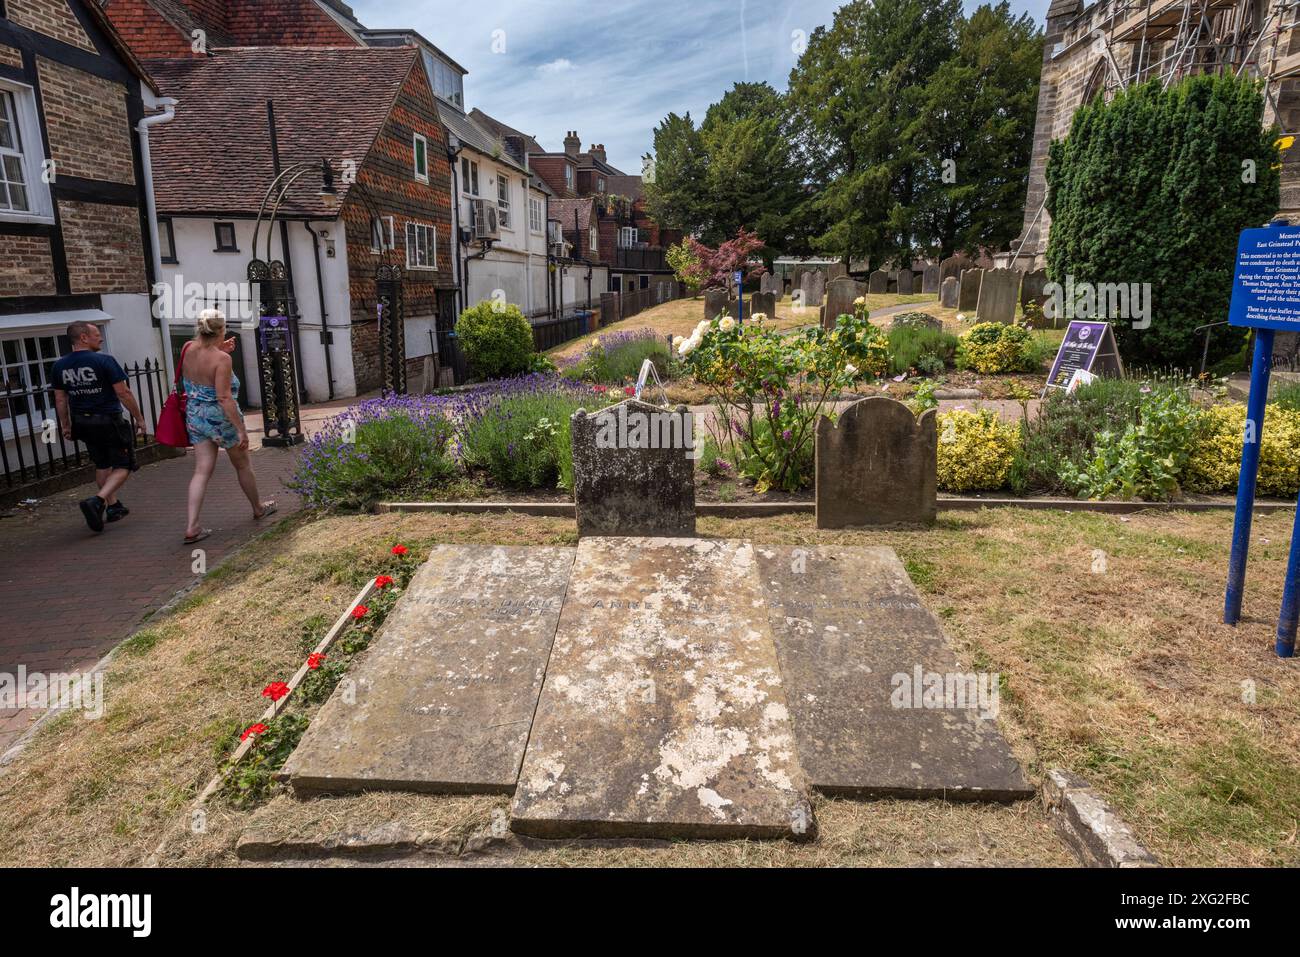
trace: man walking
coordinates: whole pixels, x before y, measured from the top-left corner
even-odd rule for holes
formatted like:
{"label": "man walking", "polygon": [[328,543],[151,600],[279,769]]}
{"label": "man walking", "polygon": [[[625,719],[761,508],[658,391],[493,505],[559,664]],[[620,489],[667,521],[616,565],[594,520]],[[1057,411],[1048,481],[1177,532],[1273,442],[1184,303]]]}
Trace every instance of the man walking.
{"label": "man walking", "polygon": [[[88,525],[96,533],[102,532],[106,522],[116,522],[130,513],[116,495],[137,466],[134,449],[134,432],[145,433],[145,423],[141,410],[127,383],[127,376],[113,356],[102,353],[103,335],[94,323],[78,321],[68,325],[67,334],[73,351],[55,362],[52,376],[57,411],[63,438],[84,443],[95,468],[99,493],[78,503]],[[123,417],[123,406],[129,411],[135,429]]]}

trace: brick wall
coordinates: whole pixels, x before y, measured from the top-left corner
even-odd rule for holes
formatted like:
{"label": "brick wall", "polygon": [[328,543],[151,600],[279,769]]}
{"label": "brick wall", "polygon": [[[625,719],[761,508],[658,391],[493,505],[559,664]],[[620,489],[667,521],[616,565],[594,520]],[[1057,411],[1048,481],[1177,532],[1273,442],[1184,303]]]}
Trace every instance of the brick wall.
{"label": "brick wall", "polygon": [[96,52],[94,47],[84,29],[65,0],[6,0],[7,18],[18,25],[91,52]]}
{"label": "brick wall", "polygon": [[87,203],[63,200],[58,203],[69,273],[70,292],[74,294],[85,293],[137,293],[147,291],[144,256],[138,207]]}
{"label": "brick wall", "polygon": [[160,59],[195,57],[203,55],[193,51],[191,38],[186,36],[178,27],[166,19],[146,0],[113,0],[105,11],[115,27],[133,51],[142,59]]}
{"label": "brick wall", "polygon": [[130,127],[126,104],[126,92],[124,86],[40,57],[38,61],[42,97],[52,156],[56,163],[56,174],[127,184],[135,183]]}
{"label": "brick wall", "polygon": [[42,295],[54,295],[56,290],[49,240],[45,237],[9,235],[0,235],[0,297]]}
{"label": "brick wall", "polygon": [[18,68],[21,68],[23,63],[21,51],[14,47],[2,44],[0,44],[0,65],[10,66]]}
{"label": "brick wall", "polygon": [[530,160],[530,168],[545,181],[555,194],[556,198],[566,199],[577,198],[576,189],[565,186],[564,167],[569,166],[574,169],[574,182],[576,187],[577,177],[576,165],[570,160],[557,156],[542,157],[532,156]]}
{"label": "brick wall", "polygon": [[[359,392],[379,387],[375,273],[382,256],[371,251],[371,216],[393,216],[395,249],[383,254],[382,261],[402,267],[405,313],[408,318],[436,315],[438,289],[454,288],[451,201],[451,168],[446,152],[445,132],[438,119],[432,93],[423,70],[417,66],[410,73],[372,149],[357,173],[360,189],[350,196],[343,212],[349,262],[354,363]],[[433,225],[437,238],[437,269],[407,269],[406,224],[410,222]],[[414,179],[413,136],[418,132],[427,139],[429,184]]]}

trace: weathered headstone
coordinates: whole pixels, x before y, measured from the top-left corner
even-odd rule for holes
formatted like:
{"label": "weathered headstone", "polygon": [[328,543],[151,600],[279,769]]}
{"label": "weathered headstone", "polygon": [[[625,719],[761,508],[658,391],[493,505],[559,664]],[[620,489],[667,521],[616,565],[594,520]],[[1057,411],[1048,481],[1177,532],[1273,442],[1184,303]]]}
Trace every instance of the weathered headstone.
{"label": "weathered headstone", "polygon": [[513,793],[574,558],[574,548],[542,546],[439,545],[412,580],[367,653],[318,713],[283,769],[299,795],[393,789],[445,793]]}
{"label": "weathered headstone", "polygon": [[921,292],[927,294],[938,294],[940,286],[940,269],[938,265],[932,264],[925,266],[922,275],[922,285]]}
{"label": "weathered headstone", "polygon": [[763,294],[769,293],[774,291],[779,280],[773,273],[764,273],[760,280],[760,285],[759,292]]}
{"label": "weathered headstone", "polygon": [[898,294],[903,295],[909,295],[914,293],[914,273],[910,270],[902,269],[898,271]]}
{"label": "weathered headstone", "polygon": [[951,276],[943,280],[940,291],[940,305],[946,308],[954,308],[958,307],[959,281],[956,277]]}
{"label": "weathered headstone", "polygon": [[802,289],[804,294],[804,305],[808,307],[819,307],[822,303],[825,292],[825,282],[824,275],[819,271],[810,271],[804,274]]}
{"label": "weathered headstone", "polygon": [[868,289],[871,294],[883,294],[887,292],[889,281],[889,274],[883,270],[875,270],[868,276]]}
{"label": "weathered headstone", "polygon": [[965,313],[973,312],[978,304],[979,290],[984,270],[977,268],[967,268],[961,274],[957,309]]}
{"label": "weathered headstone", "polygon": [[728,290],[714,288],[705,290],[704,297],[704,316],[705,320],[711,320],[727,312],[729,300]]}
{"label": "weathered headstone", "polygon": [[828,285],[836,279],[844,278],[848,278],[848,269],[846,265],[840,261],[831,265],[826,272]]}
{"label": "weathered headstone", "polygon": [[1022,307],[1031,302],[1041,305],[1046,301],[1045,288],[1047,281],[1047,275],[1046,270],[1040,269],[1025,273],[1022,279],[1019,300]]}
{"label": "weathered headstone", "polygon": [[976,313],[979,321],[1008,324],[1014,321],[1020,287],[1021,271],[1012,269],[993,269],[984,271],[977,300]]}
{"label": "weathered headstone", "polygon": [[751,544],[728,540],[585,538],[580,544],[512,807],[512,830],[537,837],[813,837],[815,828],[796,754],[794,734]]}
{"label": "weathered headstone", "polygon": [[689,455],[693,447],[692,416],[685,405],[670,411],[632,399],[592,414],[580,409],[570,419],[575,503],[579,535],[689,536],[695,533],[694,461]]}
{"label": "weathered headstone", "polygon": [[828,286],[824,314],[824,325],[828,328],[833,328],[840,314],[852,315],[855,310],[855,299],[866,294],[866,286],[847,277],[831,281]]}
{"label": "weathered headstone", "polygon": [[815,474],[816,520],[818,528],[932,524],[936,515],[937,440],[935,410],[928,410],[918,418],[907,405],[881,395],[856,401],[833,421],[825,416],[818,420],[815,439]]}
{"label": "weathered headstone", "polygon": [[864,798],[895,797],[1009,801],[1034,795],[995,721],[1000,697],[997,674],[969,672],[960,666],[937,620],[925,607],[897,556],[887,547],[755,546],[795,730],[800,762],[812,786],[825,794]]}
{"label": "weathered headstone", "polygon": [[770,291],[752,294],[750,298],[749,311],[744,318],[748,319],[756,314],[763,314],[769,319],[775,318],[777,297],[775,293]]}
{"label": "weathered headstone", "polygon": [[960,279],[963,270],[970,268],[974,265],[965,254],[958,254],[941,261],[940,266],[940,273],[941,281],[950,277]]}

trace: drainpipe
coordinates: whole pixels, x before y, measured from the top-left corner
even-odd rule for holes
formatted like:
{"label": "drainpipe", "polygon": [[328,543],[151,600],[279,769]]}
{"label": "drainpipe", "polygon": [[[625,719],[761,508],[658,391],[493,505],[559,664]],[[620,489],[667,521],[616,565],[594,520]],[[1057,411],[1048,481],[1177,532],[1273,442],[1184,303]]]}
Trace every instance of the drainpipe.
{"label": "drainpipe", "polygon": [[309,222],[303,221],[304,228],[312,235],[315,266],[315,271],[322,326],[322,343],[327,374],[328,392],[328,400],[333,401],[335,397],[334,382],[330,344],[330,329],[324,291],[320,254],[319,237]]}
{"label": "drainpipe", "polygon": [[[156,203],[152,173],[149,131],[151,127],[169,122],[174,119],[177,100],[171,97],[157,98],[156,105],[163,107],[163,113],[143,117],[136,126],[140,144],[148,225],[150,235],[155,285],[162,283],[162,271]],[[170,325],[167,316],[159,316],[160,332],[162,339],[162,355],[167,381],[171,381],[175,373],[171,356]],[[156,292],[151,289],[151,303]]]}

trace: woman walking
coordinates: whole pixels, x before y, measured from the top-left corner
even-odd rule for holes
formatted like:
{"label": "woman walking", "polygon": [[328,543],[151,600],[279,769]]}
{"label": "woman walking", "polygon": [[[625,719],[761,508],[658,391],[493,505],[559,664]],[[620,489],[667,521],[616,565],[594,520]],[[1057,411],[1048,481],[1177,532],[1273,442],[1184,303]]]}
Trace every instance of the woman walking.
{"label": "woman walking", "polygon": [[195,456],[195,470],[188,492],[188,520],[184,542],[191,545],[210,536],[213,530],[200,526],[200,515],[208,484],[213,473],[220,449],[226,449],[242,490],[252,506],[254,519],[259,520],[277,511],[274,501],[261,502],[250,457],[247,431],[236,401],[240,384],[233,370],[231,355],[235,346],[234,338],[226,339],[225,316],[219,309],[207,309],[201,314],[197,323],[195,339],[184,347],[181,357],[183,388],[186,394],[186,426]]}

